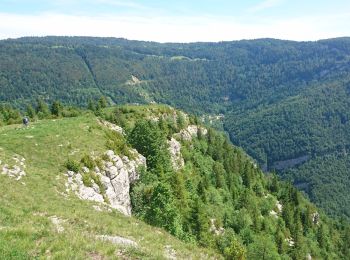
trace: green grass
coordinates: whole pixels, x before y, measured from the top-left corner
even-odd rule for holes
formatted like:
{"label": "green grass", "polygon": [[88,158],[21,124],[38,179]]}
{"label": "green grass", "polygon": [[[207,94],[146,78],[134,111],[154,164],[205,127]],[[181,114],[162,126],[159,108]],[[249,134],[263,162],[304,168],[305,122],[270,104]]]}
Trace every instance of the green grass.
{"label": "green grass", "polygon": [[[179,259],[211,257],[219,258],[214,252],[181,242],[160,229],[152,227],[132,217],[126,217],[117,212],[97,212],[92,207],[93,203],[80,200],[73,194],[64,197],[66,177],[62,174],[66,171],[65,164],[68,158],[78,161],[85,155],[93,153],[100,156],[106,149],[106,134],[93,115],[53,120],[45,120],[33,123],[29,128],[22,128],[19,124],[0,128],[0,158],[4,163],[11,162],[13,156],[17,154],[25,158],[26,170],[27,175],[18,181],[0,174],[0,259],[46,259],[50,257],[54,259],[98,259],[102,257],[109,259],[116,259],[124,257],[143,259],[164,259],[164,246],[169,245],[176,250]],[[136,248],[127,248],[96,240],[95,236],[101,234],[122,236],[136,241],[140,245]],[[64,220],[63,226],[66,230],[58,234],[50,219],[52,215]]]}

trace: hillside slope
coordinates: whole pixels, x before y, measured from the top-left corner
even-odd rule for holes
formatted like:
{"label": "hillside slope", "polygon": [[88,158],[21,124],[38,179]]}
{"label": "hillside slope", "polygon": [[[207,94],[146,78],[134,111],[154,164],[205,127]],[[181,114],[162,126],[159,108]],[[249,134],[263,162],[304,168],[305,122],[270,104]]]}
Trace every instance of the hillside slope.
{"label": "hillside slope", "polygon": [[[82,111],[79,117],[65,118],[47,115],[52,118],[33,122],[28,128],[17,125],[0,127],[1,191],[0,202],[0,254],[2,258],[18,259],[38,257],[93,259],[107,258],[196,259],[220,258],[233,259],[260,259],[262,251],[265,259],[302,259],[306,257],[317,259],[347,259],[350,253],[347,247],[350,229],[346,224],[332,221],[289,184],[281,182],[272,174],[265,175],[242,150],[232,145],[224,134],[201,126],[197,118],[163,105],[147,106],[119,106],[97,111],[98,117],[87,111]],[[146,160],[146,167],[133,168],[127,163],[140,157],[138,153],[142,154]]]}
{"label": "hillside slope", "polygon": [[[105,131],[98,123],[96,117],[90,115],[72,118],[44,120],[33,123],[30,127],[25,129],[19,125],[13,125],[0,128],[0,152],[1,168],[7,163],[10,167],[19,166],[25,171],[26,175],[19,180],[0,174],[0,259],[31,259],[35,258],[44,259],[51,257],[55,259],[115,259],[123,258],[132,259],[164,258],[169,257],[173,250],[178,258],[186,259],[191,258],[195,259],[204,258],[221,258],[211,251],[181,242],[160,229],[151,227],[143,222],[131,217],[127,217],[116,211],[97,211],[93,207],[96,203],[82,201],[74,194],[66,191],[65,163],[67,158],[78,159],[93,152],[97,155],[106,152],[105,146],[107,139]],[[118,243],[114,244],[96,237],[101,235],[116,236],[131,240],[137,243],[136,247]],[[22,158],[24,163],[21,167]]]}
{"label": "hillside slope", "polygon": [[290,180],[307,193],[314,202],[321,206],[331,215],[350,216],[349,194],[347,190],[348,184],[349,169],[347,161],[350,144],[350,114],[348,108],[350,104],[350,94],[349,81],[336,81],[326,84],[316,84],[310,88],[301,92],[298,96],[287,98],[277,104],[262,106],[239,113],[232,113],[227,116],[225,127],[231,134],[231,139],[244,148],[268,170],[277,169],[283,177]]}
{"label": "hillside slope", "polygon": [[[350,77],[350,42],[349,38],[332,39],[314,42],[298,42],[269,39],[215,43],[165,44],[109,38],[69,37],[44,37],[42,38],[26,38],[0,41],[0,101],[7,102],[20,107],[34,102],[38,96],[51,103],[55,99],[71,104],[87,105],[89,99],[94,99],[101,94],[107,96],[110,103],[148,103],[152,102],[165,103],[201,115],[217,116],[222,113],[225,130],[229,132],[232,141],[243,148],[265,168],[271,170],[276,169],[278,173],[291,179],[300,187],[310,187],[305,190],[313,200],[313,193],[326,193],[324,189],[309,178],[310,172],[306,172],[306,168],[310,168],[313,176],[326,175],[316,167],[298,167],[305,163],[314,164],[314,159],[329,154],[341,154],[349,148],[349,115],[348,106]],[[349,218],[350,214],[345,201],[349,201],[349,189],[341,189],[340,199],[328,198],[314,200],[330,214]],[[333,179],[332,172],[337,170],[338,166],[344,170],[338,171],[341,176],[334,178],[330,188],[333,190],[342,185],[340,179],[346,179],[349,172],[344,161],[333,156],[329,163],[327,178]],[[300,186],[300,181],[306,185]]]}

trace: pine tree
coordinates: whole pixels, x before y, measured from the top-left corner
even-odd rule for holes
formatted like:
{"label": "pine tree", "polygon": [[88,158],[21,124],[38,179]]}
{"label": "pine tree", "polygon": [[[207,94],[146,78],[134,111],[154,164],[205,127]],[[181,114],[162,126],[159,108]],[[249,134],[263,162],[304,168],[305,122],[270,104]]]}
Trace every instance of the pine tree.
{"label": "pine tree", "polygon": [[171,187],[164,183],[159,182],[155,188],[153,192],[152,196],[150,200],[149,210],[145,218],[147,222],[153,225],[164,228],[174,235],[179,237],[183,234],[181,219],[175,204],[174,198],[171,192]]}
{"label": "pine tree", "polygon": [[36,114],[34,109],[31,104],[28,104],[26,107],[26,114],[29,118],[34,119]]}
{"label": "pine tree", "polygon": [[91,99],[89,99],[88,104],[88,109],[92,111],[96,111],[96,106],[95,102]]}
{"label": "pine tree", "polygon": [[321,249],[322,248],[326,248],[327,244],[327,236],[325,228],[323,224],[320,224],[317,230],[317,235],[316,235],[318,243]]}
{"label": "pine tree", "polygon": [[49,116],[50,113],[48,105],[41,99],[38,99],[37,102],[37,107],[36,111],[40,119],[44,118]]}
{"label": "pine tree", "polygon": [[58,101],[54,101],[51,106],[51,114],[57,117],[61,116],[63,108],[62,104]]}
{"label": "pine tree", "polygon": [[100,108],[106,108],[108,104],[108,102],[105,96],[101,96],[99,100],[98,99],[98,104]]}

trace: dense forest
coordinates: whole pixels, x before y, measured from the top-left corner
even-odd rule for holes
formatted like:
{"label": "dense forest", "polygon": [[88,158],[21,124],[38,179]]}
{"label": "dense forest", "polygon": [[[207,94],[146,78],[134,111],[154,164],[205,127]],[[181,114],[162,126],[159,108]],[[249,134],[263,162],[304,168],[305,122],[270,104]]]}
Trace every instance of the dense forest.
{"label": "dense forest", "polygon": [[[196,136],[190,139],[182,139],[178,134],[190,124],[198,124],[198,120],[195,116],[188,119],[178,112],[174,118],[174,111],[168,108],[120,107],[103,117],[121,126],[127,131],[127,142],[147,157],[147,169],[141,174],[141,178],[132,188],[131,194],[134,214],[150,224],[164,228],[174,235],[188,242],[195,242],[202,246],[216,249],[227,259],[303,259],[307,257],[329,259],[350,257],[346,248],[348,227],[345,223],[330,221],[294,187],[289,183],[281,182],[275,174],[264,174],[244,151],[232,145],[226,136],[211,129],[199,128]],[[172,166],[170,154],[167,149],[169,140],[175,137],[181,142],[181,153],[185,162],[183,167],[179,168]],[[158,121],[153,119],[159,117]]]}
{"label": "dense forest", "polygon": [[[89,102],[104,94],[110,104],[133,103],[165,103],[199,115],[224,115],[223,124],[232,141],[246,150],[264,169],[276,171],[308,194],[315,203],[325,209],[328,214],[349,217],[350,190],[343,185],[348,179],[349,119],[350,71],[350,38],[342,38],[310,42],[298,42],[267,39],[217,43],[165,44],[110,38],[66,37],[43,37],[0,41],[0,101],[4,103],[1,110],[8,111],[5,102],[23,110],[35,103],[38,97],[51,104],[56,99],[68,105],[88,106]],[[337,195],[327,196],[329,192],[337,190]],[[4,117],[9,117],[9,113],[3,111]],[[330,180],[326,185],[322,180]]]}

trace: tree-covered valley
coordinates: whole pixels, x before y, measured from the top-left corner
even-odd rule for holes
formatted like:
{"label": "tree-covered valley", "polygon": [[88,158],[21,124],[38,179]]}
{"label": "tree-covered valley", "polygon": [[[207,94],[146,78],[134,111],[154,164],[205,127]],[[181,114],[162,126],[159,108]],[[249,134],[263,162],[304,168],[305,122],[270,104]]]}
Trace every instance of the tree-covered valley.
{"label": "tree-covered valley", "polygon": [[[33,105],[39,97],[50,104],[56,99],[68,105],[88,106],[90,102],[103,94],[111,104],[158,102],[168,104],[199,116],[205,115],[221,119],[220,123],[228,133],[232,142],[241,147],[265,169],[274,170],[284,178],[291,181],[330,215],[349,218],[350,212],[348,153],[349,145],[349,104],[350,86],[349,69],[350,40],[346,38],[331,39],[314,42],[297,42],[266,39],[230,42],[179,44],[130,41],[124,39],[76,37],[43,37],[0,41],[0,101],[24,110],[29,104]],[[3,105],[1,121],[5,123],[12,118]]]}

